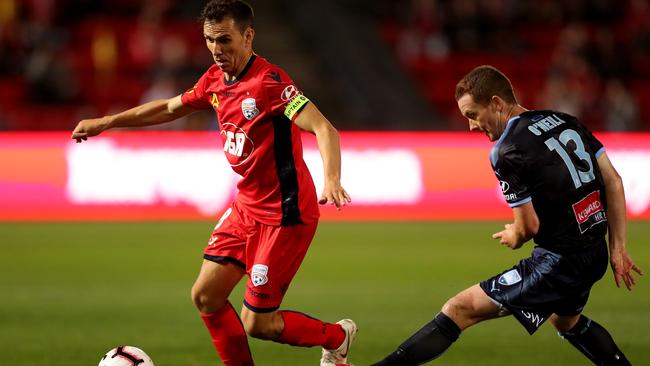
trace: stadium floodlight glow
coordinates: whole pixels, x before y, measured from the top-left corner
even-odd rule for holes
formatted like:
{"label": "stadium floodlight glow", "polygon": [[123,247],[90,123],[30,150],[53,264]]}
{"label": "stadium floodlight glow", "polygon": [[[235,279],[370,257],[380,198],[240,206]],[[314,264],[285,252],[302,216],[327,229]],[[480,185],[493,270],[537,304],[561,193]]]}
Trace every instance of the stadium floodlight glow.
{"label": "stadium floodlight glow", "polygon": [[213,215],[221,211],[232,199],[237,178],[228,165],[222,153],[216,149],[145,149],[123,148],[106,138],[96,138],[81,145],[71,144],[66,151],[68,170],[68,180],[66,186],[66,194],[69,200],[76,204],[136,204],[147,205],[159,202],[169,205],[175,205],[183,203],[193,206],[204,215]]}
{"label": "stadium floodlight glow", "polygon": [[[81,145],[70,144],[66,151],[68,171],[66,189],[67,198],[74,204],[130,204],[147,205],[162,203],[167,205],[186,204],[194,207],[203,215],[210,216],[222,211],[233,198],[238,178],[228,165],[221,151],[216,147],[212,149],[166,149],[121,147],[109,138],[96,138]],[[343,184],[356,202],[368,204],[417,203],[422,193],[422,174],[418,156],[411,151],[396,149],[388,150],[343,151]],[[323,172],[318,150],[307,149],[305,153],[305,160],[313,175],[319,194],[323,187]]]}
{"label": "stadium floodlight glow", "polygon": [[[377,150],[373,149],[365,150],[344,150],[342,152],[342,185],[350,195],[354,203],[365,204],[411,204],[416,203],[420,200],[423,190],[422,167],[418,156],[413,150],[400,149]],[[317,192],[321,192],[323,187],[323,169],[318,150],[305,150],[304,158],[315,181]]]}
{"label": "stadium floodlight glow", "polygon": [[627,209],[634,215],[639,215],[650,208],[650,169],[640,167],[647,167],[650,160],[650,151],[646,150],[607,150],[607,154],[623,179],[623,183],[625,192]]}
{"label": "stadium floodlight glow", "polygon": [[[65,132],[31,133],[0,133],[0,220],[91,220],[192,220],[213,219],[225,211],[234,198],[239,177],[229,166],[223,152],[221,139],[217,131],[159,131],[137,132],[127,131],[94,137],[81,144],[74,143]],[[423,133],[342,132],[342,185],[352,197],[352,203],[339,213],[331,207],[320,207],[323,220],[499,220],[511,217],[510,209],[504,202],[501,186],[490,171],[488,157],[491,146],[481,135],[461,133]],[[611,133],[597,135],[606,147],[607,154],[623,179],[627,202],[628,216],[631,220],[650,219],[650,133]],[[312,136],[305,133],[303,144],[305,161],[311,171],[319,196],[323,188],[323,170],[318,147]]]}

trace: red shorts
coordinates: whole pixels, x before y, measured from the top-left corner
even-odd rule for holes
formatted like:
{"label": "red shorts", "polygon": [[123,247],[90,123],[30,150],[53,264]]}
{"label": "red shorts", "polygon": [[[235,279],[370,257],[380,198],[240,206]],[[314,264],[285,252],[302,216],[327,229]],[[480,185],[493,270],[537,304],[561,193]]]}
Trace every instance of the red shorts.
{"label": "red shorts", "polygon": [[247,287],[244,298],[244,305],[254,312],[270,312],[278,309],[291,282],[301,264],[313,238],[318,224],[318,221],[287,226],[271,226],[260,223],[249,216],[235,203],[224,214],[214,230],[207,246],[204,251],[204,258],[219,263],[229,262],[237,265],[244,269],[248,275]]}

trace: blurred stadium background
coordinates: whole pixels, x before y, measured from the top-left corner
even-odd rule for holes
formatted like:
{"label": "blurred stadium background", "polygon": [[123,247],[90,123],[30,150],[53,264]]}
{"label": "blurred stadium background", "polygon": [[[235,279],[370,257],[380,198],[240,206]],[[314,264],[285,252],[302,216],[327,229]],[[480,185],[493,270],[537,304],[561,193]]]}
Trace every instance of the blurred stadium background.
{"label": "blurred stadium background", "polygon": [[[582,118],[593,130],[628,131],[650,130],[650,119],[640,108],[650,103],[650,6],[647,0],[554,0],[532,1],[502,0],[410,0],[251,1],[257,14],[255,48],[260,54],[285,68],[302,88],[342,130],[465,130],[465,123],[457,115],[452,93],[456,80],[478,64],[490,63],[510,75],[523,104],[532,108],[556,108]],[[79,118],[106,114],[147,100],[171,96],[191,87],[211,61],[204,44],[197,19],[203,0],[1,0],[0,9],[0,130],[70,130]],[[187,129],[214,129],[210,114],[192,117],[166,128]]]}
{"label": "blurred stadium background", "polygon": [[[458,114],[452,94],[457,80],[475,66],[488,63],[509,74],[521,103],[528,108],[553,108],[576,115],[602,139],[624,179],[630,215],[629,247],[640,267],[650,270],[650,118],[642,109],[650,103],[650,0],[355,0],[249,0],[256,12],[255,51],[284,68],[343,134],[343,179],[355,202],[340,213],[324,207],[324,222],[286,301],[286,308],[303,310],[329,321],[347,315],[358,321],[362,329],[351,360],[358,365],[370,364],[435,314],[443,302],[458,291],[513,264],[530,250],[508,252],[488,238],[511,217],[486,159],[490,144],[484,136],[466,133],[466,122]],[[233,196],[236,179],[222,157],[214,114],[210,111],[141,132],[112,132],[77,146],[67,139],[77,120],[116,112],[149,100],[174,96],[191,86],[211,63],[197,20],[204,0],[0,0],[0,355],[0,365],[89,365],[117,344],[133,344],[147,350],[159,366],[215,364],[215,354],[189,299],[189,289],[200,264],[200,254],[215,221]],[[440,362],[449,365],[499,365],[517,362],[529,365],[585,365],[589,364],[547,326],[531,338],[511,318],[471,329]],[[649,328],[650,288],[645,278],[632,293],[615,289],[610,274],[595,287],[587,313],[607,325],[635,365],[650,364],[650,342],[643,331]],[[319,352],[252,340],[258,365],[307,365],[316,363]],[[320,187],[318,154],[313,137],[305,136],[305,158]],[[340,268],[354,269],[348,278]],[[232,298],[237,306],[242,288]]]}

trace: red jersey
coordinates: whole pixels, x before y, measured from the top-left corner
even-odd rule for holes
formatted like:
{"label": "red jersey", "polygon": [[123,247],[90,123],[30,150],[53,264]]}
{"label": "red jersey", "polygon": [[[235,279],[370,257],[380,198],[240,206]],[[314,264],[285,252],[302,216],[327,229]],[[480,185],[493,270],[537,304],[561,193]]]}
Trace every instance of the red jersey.
{"label": "red jersey", "polygon": [[300,111],[309,101],[296,87],[290,77],[282,70],[261,57],[253,55],[236,80],[231,82],[225,80],[224,75],[217,65],[210,67],[202,76],[194,87],[182,95],[183,105],[198,109],[214,108],[219,123],[225,156],[235,172],[242,176],[237,186],[239,191],[235,200],[249,215],[262,223],[270,225],[287,225],[318,220],[319,214],[316,193],[312,178],[303,159],[300,129],[293,121]]}

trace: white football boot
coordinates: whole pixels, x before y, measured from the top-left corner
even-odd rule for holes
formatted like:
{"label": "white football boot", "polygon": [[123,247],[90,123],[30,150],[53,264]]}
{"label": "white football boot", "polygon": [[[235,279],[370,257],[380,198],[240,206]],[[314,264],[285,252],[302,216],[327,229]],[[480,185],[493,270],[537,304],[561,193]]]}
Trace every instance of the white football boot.
{"label": "white football boot", "polygon": [[332,350],[322,349],[322,357],[320,361],[320,366],[326,366],[347,365],[347,359],[349,350],[358,330],[356,324],[351,319],[344,319],[337,322],[342,327],[346,334],[346,336],[342,344],[336,349]]}

